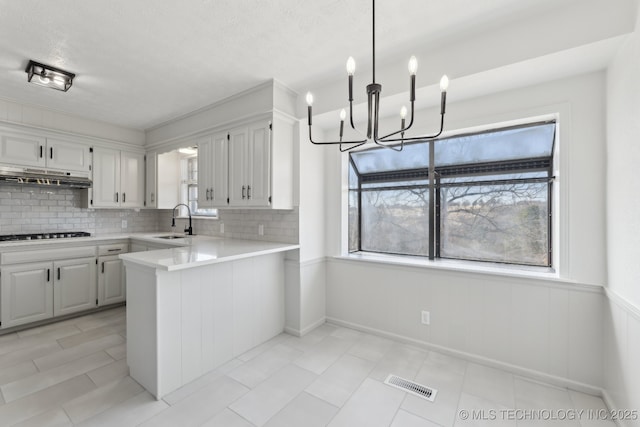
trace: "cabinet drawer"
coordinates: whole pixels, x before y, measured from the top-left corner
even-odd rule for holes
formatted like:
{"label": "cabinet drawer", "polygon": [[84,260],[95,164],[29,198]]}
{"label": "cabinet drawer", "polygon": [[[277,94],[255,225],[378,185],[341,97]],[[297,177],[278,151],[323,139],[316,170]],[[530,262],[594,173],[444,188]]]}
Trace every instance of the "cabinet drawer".
{"label": "cabinet drawer", "polygon": [[98,245],[98,256],[109,255],[115,255],[128,252],[129,247],[128,243],[117,243],[119,244]]}
{"label": "cabinet drawer", "polygon": [[29,262],[48,261],[72,258],[96,257],[96,246],[81,246],[83,247],[63,248],[56,248],[55,250],[47,249],[25,251],[7,252],[1,254],[0,263],[5,264],[16,264]]}

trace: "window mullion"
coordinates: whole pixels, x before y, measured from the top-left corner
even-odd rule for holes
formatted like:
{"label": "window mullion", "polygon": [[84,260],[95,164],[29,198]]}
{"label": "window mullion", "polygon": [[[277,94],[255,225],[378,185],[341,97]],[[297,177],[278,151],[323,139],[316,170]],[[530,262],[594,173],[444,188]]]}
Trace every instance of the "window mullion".
{"label": "window mullion", "polygon": [[429,169],[428,173],[429,181],[429,228],[428,226],[429,234],[428,238],[429,240],[429,260],[435,260],[435,140],[432,139],[428,142],[429,146]]}

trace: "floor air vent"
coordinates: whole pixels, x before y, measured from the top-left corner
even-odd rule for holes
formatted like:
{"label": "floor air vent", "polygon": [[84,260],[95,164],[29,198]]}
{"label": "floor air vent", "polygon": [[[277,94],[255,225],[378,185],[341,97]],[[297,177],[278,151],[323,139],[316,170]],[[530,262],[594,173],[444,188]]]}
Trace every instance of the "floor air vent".
{"label": "floor air vent", "polygon": [[433,389],[406,379],[393,375],[389,375],[384,383],[407,392],[430,401],[433,402],[437,394],[437,390]]}

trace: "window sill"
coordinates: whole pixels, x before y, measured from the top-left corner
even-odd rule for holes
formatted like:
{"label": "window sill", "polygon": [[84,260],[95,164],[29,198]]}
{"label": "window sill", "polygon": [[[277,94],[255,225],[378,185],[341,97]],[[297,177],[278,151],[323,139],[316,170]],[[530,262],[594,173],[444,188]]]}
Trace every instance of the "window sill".
{"label": "window sill", "polygon": [[576,286],[600,292],[603,286],[592,284],[584,284],[561,278],[557,271],[550,268],[521,266],[479,262],[441,259],[433,261],[418,257],[361,252],[334,256],[334,259],[366,262],[403,267],[409,267],[422,268],[461,273],[469,273],[485,275],[500,276],[508,278],[534,279],[537,283],[552,282],[562,285]]}

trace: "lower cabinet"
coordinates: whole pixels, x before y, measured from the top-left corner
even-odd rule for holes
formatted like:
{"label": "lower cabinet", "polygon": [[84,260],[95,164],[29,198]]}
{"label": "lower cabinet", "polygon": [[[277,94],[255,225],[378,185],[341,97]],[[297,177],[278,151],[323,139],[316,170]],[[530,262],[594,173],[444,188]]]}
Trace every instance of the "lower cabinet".
{"label": "lower cabinet", "polygon": [[1,285],[1,317],[2,327],[9,327],[41,320],[53,317],[53,291],[52,272],[53,264],[49,262],[40,262],[4,267],[2,268]]}
{"label": "lower cabinet", "polygon": [[53,264],[55,275],[53,290],[53,315],[58,316],[90,309],[96,307],[96,258],[90,258],[55,261]]}
{"label": "lower cabinet", "polygon": [[15,326],[88,309],[96,307],[96,257],[85,258],[46,262],[29,263],[18,265],[3,267],[1,281],[1,319],[3,328]]}
{"label": "lower cabinet", "polygon": [[125,301],[126,297],[126,292],[125,273],[122,260],[116,255],[110,256],[102,256],[98,258],[98,305],[101,306]]}

